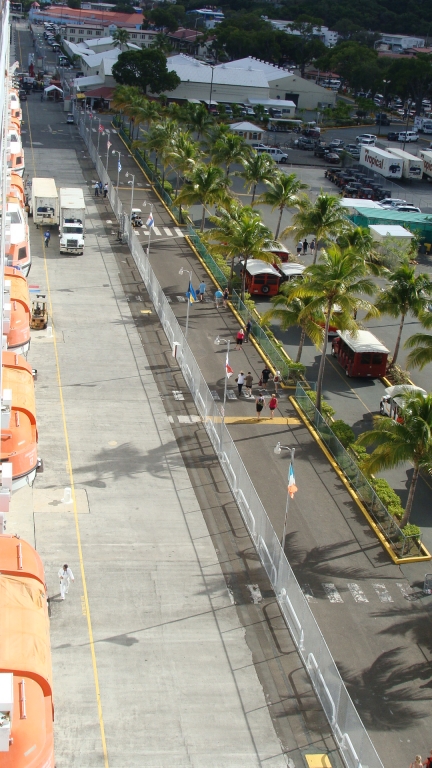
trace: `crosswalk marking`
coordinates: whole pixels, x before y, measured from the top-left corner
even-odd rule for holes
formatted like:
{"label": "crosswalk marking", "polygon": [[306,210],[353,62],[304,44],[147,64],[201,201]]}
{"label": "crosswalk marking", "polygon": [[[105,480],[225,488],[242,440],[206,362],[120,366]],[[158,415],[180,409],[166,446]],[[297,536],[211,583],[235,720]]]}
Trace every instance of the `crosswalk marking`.
{"label": "crosswalk marking", "polygon": [[177,236],[180,237],[184,237],[184,233],[180,228],[176,227],[174,227],[174,231],[175,231]]}
{"label": "crosswalk marking", "polygon": [[169,237],[173,237],[174,236],[172,232],[169,228],[165,227],[163,227],[164,231]]}
{"label": "crosswalk marking", "polygon": [[331,603],[342,603],[344,602],[340,594],[333,583],[322,583],[322,586],[328,598]]}
{"label": "crosswalk marking", "polygon": [[347,583],[347,586],[354,599],[358,603],[367,603],[370,601],[366,598],[365,594],[358,584],[354,583]]}
{"label": "crosswalk marking", "polygon": [[393,599],[384,584],[380,583],[373,583],[372,585],[379,598],[381,602],[390,603],[394,602]]}
{"label": "crosswalk marking", "polygon": [[408,585],[403,583],[396,583],[396,585],[400,590],[404,598],[408,600],[412,600],[413,592],[412,588]]}
{"label": "crosswalk marking", "polygon": [[161,236],[161,233],[159,229],[157,228],[159,227],[153,226],[153,231],[157,236]]}

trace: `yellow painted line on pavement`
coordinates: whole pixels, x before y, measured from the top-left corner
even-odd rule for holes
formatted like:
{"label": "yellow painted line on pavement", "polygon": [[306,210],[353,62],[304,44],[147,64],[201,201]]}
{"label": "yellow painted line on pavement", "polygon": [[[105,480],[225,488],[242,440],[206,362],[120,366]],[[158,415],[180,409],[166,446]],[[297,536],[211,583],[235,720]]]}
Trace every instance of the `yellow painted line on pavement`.
{"label": "yellow painted line on pavement", "polygon": [[[278,425],[298,425],[302,423],[300,419],[293,417],[274,417],[273,419],[269,416],[262,416],[258,420],[258,416],[228,416],[224,418],[225,424],[246,424],[251,423],[266,424],[272,423]],[[208,421],[215,423],[222,423],[222,417],[208,418]]]}
{"label": "yellow painted line on pavement", "polygon": [[[83,614],[85,608],[93,670],[102,747],[105,768],[109,768],[109,764],[106,741],[96,658],[87,587],[79,523],[76,500],[74,478],[72,466],[70,448],[64,402],[59,360],[57,343],[55,333],[53,333],[53,344],[56,363],[57,378],[59,391],[59,396],[64,434],[67,459],[67,468],[69,475],[72,494],[74,517],[81,576],[83,585]],[[41,229],[41,236],[44,259],[44,264],[47,287],[47,293],[49,312],[53,328],[55,330],[52,307],[51,295],[47,261],[43,235],[43,229]],[[34,152],[28,102],[26,102],[28,122],[28,127],[34,175],[36,173]],[[21,46],[20,34],[17,29],[21,61],[23,60]]]}

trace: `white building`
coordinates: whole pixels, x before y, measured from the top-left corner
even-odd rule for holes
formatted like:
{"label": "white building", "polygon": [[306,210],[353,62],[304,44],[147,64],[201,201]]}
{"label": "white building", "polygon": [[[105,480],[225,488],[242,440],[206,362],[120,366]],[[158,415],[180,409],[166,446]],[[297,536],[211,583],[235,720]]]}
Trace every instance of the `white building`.
{"label": "white building", "polygon": [[213,29],[216,25],[224,20],[224,14],[220,11],[210,9],[206,9],[196,10],[187,12],[187,15],[190,15],[194,20],[198,20],[202,26],[204,26],[208,29]]}
{"label": "white building", "polygon": [[175,71],[181,80],[181,84],[174,90],[166,93],[169,98],[183,100],[191,99],[210,100],[217,102],[242,103],[250,96],[259,99],[264,99],[268,98],[269,87],[267,78],[264,73],[257,70],[245,70],[232,68],[225,64],[213,67],[183,54],[179,54],[168,58],[167,63],[168,70]]}
{"label": "white building", "polygon": [[[60,32],[63,40],[77,44],[82,43],[87,43],[93,48],[95,44],[99,44],[99,39],[111,40],[111,47],[118,44],[111,39],[112,32],[117,28],[115,25],[105,26],[96,23],[92,24],[86,23],[78,26],[73,23],[62,24]],[[150,47],[155,37],[158,33],[154,30],[148,30],[142,31],[135,28],[125,28],[130,35],[129,42],[143,48]]]}
{"label": "white building", "polygon": [[394,34],[390,34],[382,33],[380,38],[375,45],[383,44],[388,45],[393,52],[401,52],[413,47],[422,48],[425,46],[425,39],[417,37]]}
{"label": "white building", "polygon": [[[328,47],[333,47],[338,42],[338,32],[330,30],[325,26],[314,26],[312,33],[314,37],[319,39]],[[274,20],[263,17],[267,21],[269,21],[274,28],[278,30],[283,31],[291,35],[301,35],[301,32],[293,27],[296,22],[281,20]]]}
{"label": "white building", "polygon": [[259,142],[263,140],[264,134],[263,129],[247,121],[235,123],[230,125],[230,130],[243,138],[246,143],[251,144],[254,142]]}

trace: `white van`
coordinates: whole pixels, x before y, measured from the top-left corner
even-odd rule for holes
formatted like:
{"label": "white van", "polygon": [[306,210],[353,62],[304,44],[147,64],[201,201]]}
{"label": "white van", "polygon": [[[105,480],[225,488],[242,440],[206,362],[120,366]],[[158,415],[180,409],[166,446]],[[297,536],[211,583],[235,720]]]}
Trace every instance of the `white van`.
{"label": "white van", "polygon": [[264,153],[268,154],[274,159],[276,163],[288,163],[288,156],[286,152],[284,152],[278,148],[270,147],[257,147],[256,150],[259,154]]}

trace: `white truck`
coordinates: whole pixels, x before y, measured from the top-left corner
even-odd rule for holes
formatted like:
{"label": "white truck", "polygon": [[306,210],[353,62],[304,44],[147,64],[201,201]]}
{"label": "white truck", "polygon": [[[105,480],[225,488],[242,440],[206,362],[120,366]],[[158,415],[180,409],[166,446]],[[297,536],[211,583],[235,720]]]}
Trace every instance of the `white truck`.
{"label": "white truck", "polygon": [[401,160],[403,164],[402,174],[404,179],[421,179],[423,175],[424,165],[423,159],[398,148],[392,148],[388,151]]}
{"label": "white truck", "polygon": [[423,161],[423,171],[425,176],[432,178],[432,151],[424,150],[419,150],[419,156]]}
{"label": "white truck", "polygon": [[394,155],[387,151],[379,149],[373,146],[361,144],[360,147],[360,165],[364,166],[374,171],[380,175],[390,179],[398,179],[402,178],[402,174],[403,164],[401,159],[399,159]]}
{"label": "white truck", "polygon": [[83,254],[84,248],[85,216],[85,206],[83,192],[81,188],[60,188],[60,225],[59,229],[60,239],[60,253],[79,254]]}
{"label": "white truck", "polygon": [[58,225],[59,221],[59,202],[57,190],[55,182],[53,178],[33,178],[32,182],[31,201],[30,213],[32,213],[34,222],[37,227]]}
{"label": "white truck", "polygon": [[414,130],[417,130],[419,133],[432,134],[432,118],[418,117],[417,115],[414,119]]}

